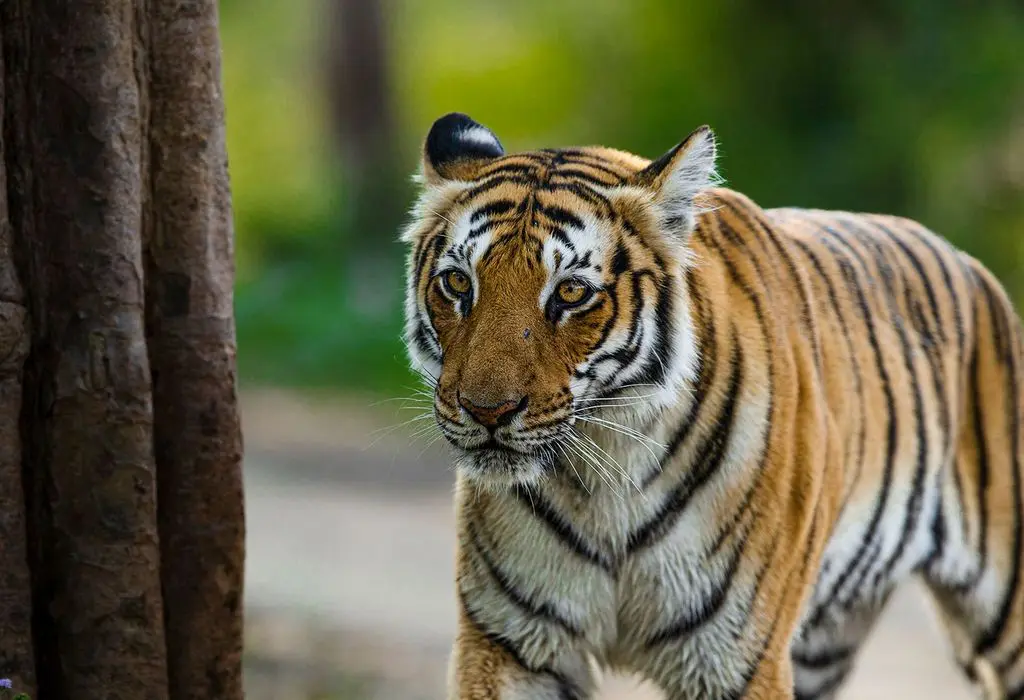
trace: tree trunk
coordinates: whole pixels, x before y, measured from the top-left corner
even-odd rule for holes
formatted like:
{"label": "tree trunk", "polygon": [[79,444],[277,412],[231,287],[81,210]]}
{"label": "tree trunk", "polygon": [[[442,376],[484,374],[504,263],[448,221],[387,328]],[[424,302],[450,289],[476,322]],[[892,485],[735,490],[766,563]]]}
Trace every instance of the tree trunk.
{"label": "tree trunk", "polygon": [[146,275],[147,316],[156,413],[155,436],[171,698],[208,699],[241,698],[242,586],[244,563],[244,527],[241,470],[241,439],[235,385],[235,340],[232,299],[233,277],[233,239],[225,141],[215,0],[163,0],[152,5],[150,42],[150,160],[152,216],[148,219]]}
{"label": "tree trunk", "polygon": [[[4,83],[0,79],[0,677],[11,679],[18,689],[35,694],[35,679],[31,632],[31,585],[28,567],[24,495],[21,472],[22,462],[19,422],[22,394],[22,368],[29,351],[29,330],[24,296],[15,266],[12,233],[8,215],[4,133]],[[3,75],[3,42],[0,36],[0,76]]]}
{"label": "tree trunk", "polygon": [[328,92],[331,96],[332,120],[343,176],[344,209],[342,215],[345,249],[348,302],[357,311],[372,317],[387,313],[395,307],[400,295],[380,288],[378,281],[393,274],[401,257],[397,242],[397,233],[405,214],[392,203],[408,199],[408,179],[400,163],[387,47],[388,35],[384,0],[331,0],[332,13],[328,46]]}
{"label": "tree trunk", "polygon": [[26,428],[25,457],[31,483],[29,502],[35,537],[33,562],[38,675],[42,697],[107,698],[168,698],[156,518],[156,478],[152,444],[153,412],[145,334],[141,225],[142,219],[141,100],[134,62],[137,29],[127,1],[7,0],[18,16],[21,39],[19,62],[8,62],[6,75],[27,74],[27,98],[13,105],[11,118],[25,139],[15,157],[20,168],[31,171],[30,182],[23,182],[19,236],[33,322],[32,350],[26,367],[22,423]]}
{"label": "tree trunk", "polygon": [[41,700],[241,698],[243,519],[240,467],[241,441],[235,394],[232,241],[214,0],[0,0],[1,92],[4,114],[0,156],[0,568],[0,675]]}

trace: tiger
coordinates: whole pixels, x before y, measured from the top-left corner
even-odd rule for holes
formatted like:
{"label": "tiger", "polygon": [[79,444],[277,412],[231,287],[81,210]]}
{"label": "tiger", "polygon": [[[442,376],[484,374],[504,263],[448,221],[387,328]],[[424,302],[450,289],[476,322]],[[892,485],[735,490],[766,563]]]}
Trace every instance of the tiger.
{"label": "tiger", "polygon": [[463,113],[450,113],[434,122],[423,144],[417,198],[400,237],[407,246],[405,338],[411,366],[424,378],[435,424],[453,450],[455,527],[454,584],[459,620],[447,668],[450,700],[581,700],[593,695],[605,670],[645,677],[669,698],[823,699],[837,697],[870,630],[898,583],[922,580],[950,640],[951,656],[983,699],[1024,699],[1022,323],[1001,283],[979,262],[915,221],[898,216],[798,208],[762,208],[716,175],[717,143],[711,128],[702,126],[655,161],[599,145],[506,153],[495,133]]}

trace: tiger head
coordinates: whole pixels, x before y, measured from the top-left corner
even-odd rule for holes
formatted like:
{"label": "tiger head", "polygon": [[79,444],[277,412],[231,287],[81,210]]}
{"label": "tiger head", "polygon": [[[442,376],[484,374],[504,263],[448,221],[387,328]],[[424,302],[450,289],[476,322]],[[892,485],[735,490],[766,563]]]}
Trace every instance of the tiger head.
{"label": "tiger head", "polygon": [[700,193],[714,183],[715,149],[712,131],[703,126],[654,163],[621,151],[599,147],[552,149],[508,155],[493,132],[462,114],[450,114],[435,121],[424,144],[420,196],[402,239],[409,244],[405,334],[412,365],[433,387],[434,415],[442,433],[458,450],[457,468],[463,475],[491,486],[534,483],[555,468],[565,438],[579,420],[597,421],[600,410],[640,394],[649,416],[675,401],[696,372],[696,345],[687,307],[688,239],[699,213]]}

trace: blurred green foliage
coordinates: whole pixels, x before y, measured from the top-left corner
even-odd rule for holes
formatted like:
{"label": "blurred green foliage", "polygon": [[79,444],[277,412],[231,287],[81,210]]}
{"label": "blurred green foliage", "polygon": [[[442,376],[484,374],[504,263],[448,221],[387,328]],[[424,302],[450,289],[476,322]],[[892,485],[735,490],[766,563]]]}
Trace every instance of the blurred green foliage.
{"label": "blurred green foliage", "polygon": [[[679,3],[668,0],[525,0],[511,4],[492,0],[381,0],[386,3],[400,152],[411,174],[417,165],[420,142],[433,119],[449,110],[465,111],[494,129],[509,150],[598,142],[656,158],[701,123],[711,123],[720,138],[722,171],[730,184],[765,206],[791,205],[878,211],[915,217],[989,264],[1019,302],[1024,300],[1024,6],[1017,2],[962,3],[951,0],[791,1],[722,0],[716,3]],[[320,59],[327,36],[324,0],[221,0],[229,142],[238,232],[239,278],[237,305],[241,373],[250,381],[390,390],[407,380],[400,334],[401,251],[393,230],[345,230],[345,194],[332,141]],[[378,236],[390,262],[363,293],[353,294],[343,261],[356,236]],[[395,208],[407,209],[412,194],[404,181],[395,184]],[[385,299],[384,310],[365,310],[366,296]]]}

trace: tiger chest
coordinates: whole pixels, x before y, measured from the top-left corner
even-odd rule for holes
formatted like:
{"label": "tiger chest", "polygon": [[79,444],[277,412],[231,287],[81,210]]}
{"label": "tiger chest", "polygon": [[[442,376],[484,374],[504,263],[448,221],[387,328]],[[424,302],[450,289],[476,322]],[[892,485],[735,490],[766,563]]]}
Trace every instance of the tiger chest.
{"label": "tiger chest", "polygon": [[[642,672],[653,677],[681,674],[707,676],[709,685],[718,684],[711,676],[722,676],[723,687],[739,676],[723,659],[736,650],[746,601],[728,586],[738,565],[727,548],[714,552],[712,532],[706,532],[700,500],[658,541],[638,547],[635,537],[657,514],[656,502],[634,494],[632,498],[621,493],[590,492],[584,499],[550,491],[519,501],[491,531],[494,550],[500,552],[499,575],[490,579],[492,588],[502,581],[517,588],[488,596],[493,606],[506,611],[500,627],[523,641],[522,647],[538,665],[553,662],[561,655],[592,654],[607,665]],[[514,598],[526,603],[525,607],[507,604]]]}

